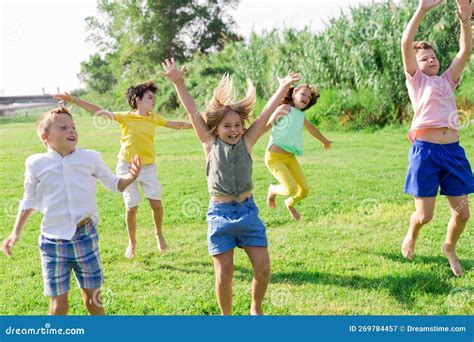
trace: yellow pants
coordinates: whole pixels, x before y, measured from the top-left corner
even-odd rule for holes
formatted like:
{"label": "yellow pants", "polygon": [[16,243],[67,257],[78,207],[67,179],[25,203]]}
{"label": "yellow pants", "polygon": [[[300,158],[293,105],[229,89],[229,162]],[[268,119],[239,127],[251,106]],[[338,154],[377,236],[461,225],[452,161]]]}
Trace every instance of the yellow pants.
{"label": "yellow pants", "polygon": [[289,196],[285,201],[286,206],[293,206],[298,202],[305,198],[308,194],[309,190],[306,178],[294,154],[284,154],[267,151],[265,155],[265,163],[268,168],[274,177],[279,181],[280,185],[271,185],[272,192],[283,196]]}

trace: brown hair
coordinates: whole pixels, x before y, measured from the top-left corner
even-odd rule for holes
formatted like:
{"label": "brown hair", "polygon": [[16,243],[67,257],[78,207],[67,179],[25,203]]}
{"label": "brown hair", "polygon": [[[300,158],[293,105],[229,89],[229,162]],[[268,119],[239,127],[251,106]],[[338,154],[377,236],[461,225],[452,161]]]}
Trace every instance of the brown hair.
{"label": "brown hair", "polygon": [[209,134],[215,136],[218,125],[227,113],[232,111],[237,113],[240,116],[243,126],[245,121],[249,121],[249,117],[254,107],[256,99],[256,91],[251,81],[247,79],[247,89],[244,98],[239,101],[235,100],[236,96],[232,77],[226,74],[225,74],[220,81],[214,92],[213,96],[209,102],[203,114],[206,122]]}
{"label": "brown hair", "polygon": [[426,50],[430,49],[434,51],[434,49],[432,45],[429,42],[425,41],[417,41],[412,44],[416,54],[419,50]]}
{"label": "brown hair", "polygon": [[149,82],[142,83],[128,88],[125,94],[127,101],[131,107],[131,108],[136,109],[137,107],[136,100],[137,98],[142,99],[144,95],[147,91],[151,91],[154,95],[158,90],[158,86],[152,81],[147,81]]}
{"label": "brown hair", "polygon": [[36,122],[36,130],[40,140],[42,140],[41,136],[43,133],[47,133],[53,122],[56,117],[61,114],[68,115],[72,118],[72,115],[67,108],[63,107],[59,107],[48,111],[41,114],[40,116]]}
{"label": "brown hair", "polygon": [[290,88],[281,103],[282,104],[286,104],[292,106],[294,106],[293,95],[294,91],[299,88],[303,87],[307,87],[311,92],[310,101],[305,108],[301,109],[303,111],[307,110],[315,104],[316,104],[320,96],[318,89],[314,86],[307,84],[299,84],[301,85],[290,87]]}

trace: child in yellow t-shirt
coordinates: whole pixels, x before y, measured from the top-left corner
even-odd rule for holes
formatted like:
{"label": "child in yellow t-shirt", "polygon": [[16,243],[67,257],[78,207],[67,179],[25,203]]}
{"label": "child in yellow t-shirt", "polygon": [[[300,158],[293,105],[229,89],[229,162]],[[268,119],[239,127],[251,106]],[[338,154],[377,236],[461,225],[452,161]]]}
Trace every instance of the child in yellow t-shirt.
{"label": "child in yellow t-shirt", "polygon": [[142,170],[140,175],[123,193],[126,210],[125,214],[129,241],[125,254],[127,258],[132,259],[135,255],[137,242],[136,238],[137,216],[138,205],[142,199],[137,185],[140,184],[145,196],[149,201],[151,207],[156,230],[158,248],[161,252],[166,249],[167,245],[162,232],[163,208],[161,201],[162,193],[162,187],[156,175],[155,153],[155,130],[157,125],[175,129],[187,129],[192,127],[189,123],[177,121],[169,121],[152,111],[155,105],[155,94],[158,89],[154,82],[146,82],[129,88],[126,93],[127,100],[133,111],[128,112],[111,112],[100,108],[95,105],[66,93],[54,96],[55,99],[76,104],[93,114],[117,121],[121,127],[121,147],[118,157],[118,162],[116,172],[119,176],[128,173],[134,155],[138,155],[142,162]]}

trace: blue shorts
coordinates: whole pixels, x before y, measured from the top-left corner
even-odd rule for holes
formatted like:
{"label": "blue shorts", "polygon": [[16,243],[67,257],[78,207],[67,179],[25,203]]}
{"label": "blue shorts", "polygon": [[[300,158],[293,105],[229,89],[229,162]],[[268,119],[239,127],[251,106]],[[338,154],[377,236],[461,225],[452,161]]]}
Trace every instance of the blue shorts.
{"label": "blue shorts", "polygon": [[98,248],[98,234],[92,222],[88,222],[84,226],[78,227],[75,234],[71,240],[51,239],[40,235],[39,240],[39,247],[41,256],[44,287],[44,294],[47,296],[59,296],[69,291],[70,285],[71,271],[74,270],[76,280],[80,288],[94,289],[100,288],[104,281],[103,277]]}
{"label": "blue shorts", "polygon": [[207,212],[208,230],[207,236],[208,244],[208,250],[210,255],[215,255],[223,253],[236,247],[244,247],[248,246],[259,247],[268,247],[265,227],[258,215],[259,210],[256,206],[252,196],[247,199],[242,202],[218,203],[211,201]]}
{"label": "blue shorts", "polygon": [[409,151],[409,165],[405,183],[404,193],[419,197],[433,197],[437,196],[438,188],[441,188],[440,195],[453,196],[457,196],[466,195],[474,192],[474,178],[464,150],[458,142],[447,144],[438,144],[416,140]]}

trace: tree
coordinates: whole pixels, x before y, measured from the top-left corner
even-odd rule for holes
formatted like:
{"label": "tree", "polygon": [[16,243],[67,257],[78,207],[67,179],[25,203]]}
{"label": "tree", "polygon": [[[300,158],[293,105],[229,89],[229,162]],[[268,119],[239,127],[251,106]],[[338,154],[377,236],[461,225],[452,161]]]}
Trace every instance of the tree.
{"label": "tree", "polygon": [[[102,53],[109,53],[113,58],[108,65],[112,67],[113,74],[116,79],[120,79],[128,73],[138,76],[145,76],[154,70],[164,59],[172,56],[179,59],[187,58],[196,52],[206,53],[221,50],[227,40],[233,41],[241,39],[233,30],[236,22],[227,14],[227,10],[236,6],[240,0],[123,0],[119,1],[98,0],[98,16],[86,18],[89,34],[89,39],[99,48]],[[94,80],[94,74],[83,74],[81,69],[82,79]],[[83,72],[91,72],[86,67]],[[93,56],[94,62],[98,62],[97,58]],[[107,63],[101,63],[102,68]],[[93,62],[91,58],[89,65]]]}

